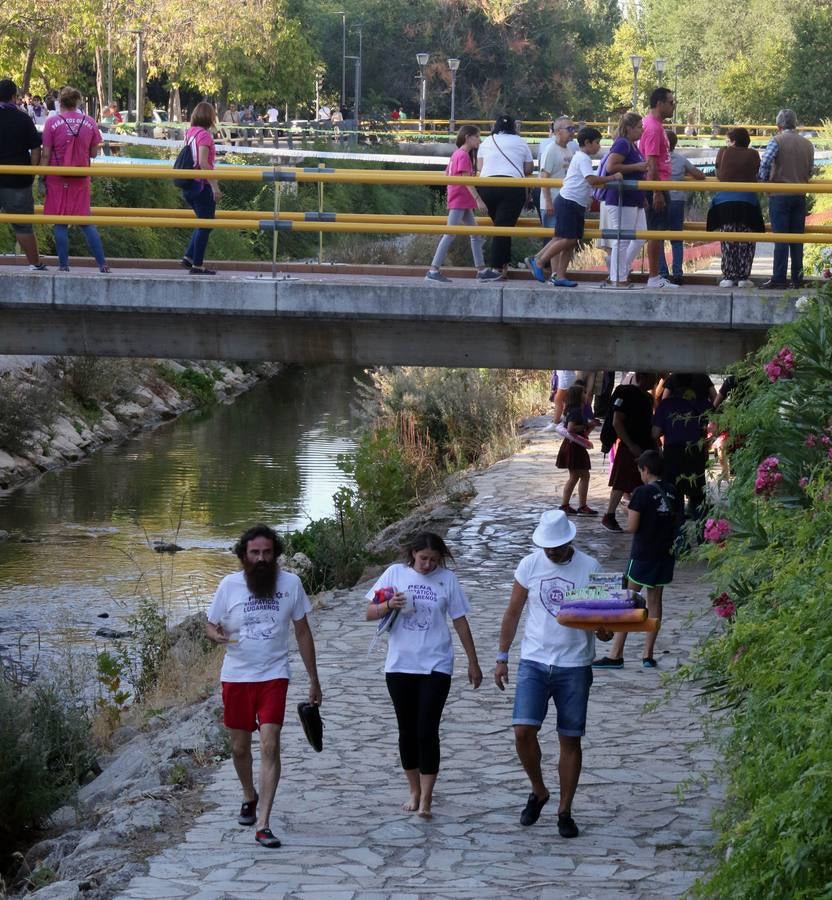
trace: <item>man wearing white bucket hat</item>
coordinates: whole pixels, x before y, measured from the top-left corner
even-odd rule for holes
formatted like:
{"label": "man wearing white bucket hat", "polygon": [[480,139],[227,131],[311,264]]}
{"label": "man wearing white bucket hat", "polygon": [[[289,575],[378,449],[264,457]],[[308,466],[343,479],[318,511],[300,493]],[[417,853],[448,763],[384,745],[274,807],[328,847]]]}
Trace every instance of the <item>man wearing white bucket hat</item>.
{"label": "man wearing white bucket hat", "polygon": [[[550,698],[555,702],[560,750],[558,766],[560,797],[558,812],[558,829],[561,837],[578,837],[579,831],[572,817],[572,801],[578,784],[582,761],[581,738],[585,732],[588,698],[591,685],[595,635],[591,632],[561,626],[555,618],[567,592],[585,586],[591,573],[601,570],[598,562],[572,545],[577,529],[562,510],[550,510],[543,513],[531,539],[539,549],[521,560],[515,572],[511,597],[502,621],[494,678],[499,689],[503,691],[508,680],[508,656],[525,604],[529,604],[517,675],[513,719],[517,754],[530,780],[532,790],[520,818],[521,825],[535,824],[550,795],[543,778],[538,733],[546,715]],[[613,636],[600,630],[595,633],[603,641]]]}

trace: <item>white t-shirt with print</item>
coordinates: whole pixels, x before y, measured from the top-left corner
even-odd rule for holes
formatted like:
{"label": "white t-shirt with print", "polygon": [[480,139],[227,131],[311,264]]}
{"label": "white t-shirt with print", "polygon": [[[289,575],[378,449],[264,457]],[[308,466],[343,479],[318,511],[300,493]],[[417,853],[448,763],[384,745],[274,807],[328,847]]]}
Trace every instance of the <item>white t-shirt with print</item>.
{"label": "white t-shirt with print", "polygon": [[411,591],[415,602],[415,612],[407,614],[400,613],[388,634],[388,649],[385,671],[418,674],[429,674],[436,671],[451,675],[453,671],[454,651],[447,618],[455,619],[465,616],[470,610],[469,602],[454,572],[440,565],[428,575],[421,575],[411,567],[403,564],[394,564],[383,573],[366,596],[371,601],[376,590],[391,586],[398,592]]}
{"label": "white t-shirt with print", "polygon": [[525,177],[524,163],[532,163],[533,159],[529,146],[525,140],[517,135],[501,133],[495,135],[491,135],[482,140],[477,152],[478,165],[481,160],[482,164],[480,174],[484,177]]}
{"label": "white t-shirt with print", "polygon": [[579,204],[588,209],[591,204],[593,189],[585,178],[594,174],[593,166],[591,157],[583,151],[579,149],[572,158],[560,191],[561,197]]}
{"label": "white t-shirt with print", "polygon": [[290,679],[288,634],[290,621],[300,621],[312,608],[298,575],[280,570],[278,576],[275,593],[271,598],[257,598],[251,594],[242,571],[227,576],[221,581],[208,612],[208,621],[215,625],[221,625],[226,635],[236,641],[225,645],[226,651],[220,679],[227,682],[260,682],[280,678]]}
{"label": "white t-shirt with print", "polygon": [[561,626],[555,618],[567,591],[588,585],[590,574],[600,570],[600,564],[595,559],[576,549],[569,563],[561,565],[551,562],[542,548],[522,559],[513,575],[517,583],[528,590],[527,613],[524,636],[521,647],[521,658],[551,666],[574,667],[590,665],[594,657],[595,641],[594,632]]}

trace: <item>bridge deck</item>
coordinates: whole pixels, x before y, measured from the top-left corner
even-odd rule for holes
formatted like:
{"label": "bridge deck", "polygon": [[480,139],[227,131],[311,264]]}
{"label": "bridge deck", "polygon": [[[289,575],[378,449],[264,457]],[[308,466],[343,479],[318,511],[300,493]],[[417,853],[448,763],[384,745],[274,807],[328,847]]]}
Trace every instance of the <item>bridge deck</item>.
{"label": "bridge deck", "polygon": [[722,289],[698,283],[667,291],[640,287],[625,292],[599,288],[598,282],[583,282],[574,289],[559,289],[521,277],[487,285],[463,277],[446,286],[425,282],[422,276],[354,274],[292,266],[301,275],[272,279],[268,273],[222,272],[212,277],[193,277],[179,269],[119,268],[108,276],[82,267],[70,273],[35,273],[0,265],[0,354],[90,354],[104,356],[268,360],[307,364],[341,362],[363,365],[396,364],[546,368],[558,366],[718,371],[761,344],[769,326],[793,319],[795,294],[775,294],[754,289]]}

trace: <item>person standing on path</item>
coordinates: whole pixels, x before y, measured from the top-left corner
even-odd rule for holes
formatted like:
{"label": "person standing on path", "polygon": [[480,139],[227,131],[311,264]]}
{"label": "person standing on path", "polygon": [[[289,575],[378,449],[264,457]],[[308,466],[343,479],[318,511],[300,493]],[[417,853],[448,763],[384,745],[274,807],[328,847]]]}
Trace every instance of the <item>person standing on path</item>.
{"label": "person standing on path", "polygon": [[[663,587],[672,581],[675,562],[673,548],[679,517],[679,503],[676,490],[672,484],[662,480],[663,462],[661,454],[653,449],[644,451],[639,457],[637,463],[642,483],[632,494],[628,509],[628,531],[634,535],[626,574],[631,590],[646,589],[648,616],[658,620],[656,631],[645,633],[642,663],[644,668],[655,668],[654,647],[662,617]],[[624,664],[623,651],[627,632],[616,632],[609,656],[592,662],[593,668],[622,668]]]}
{"label": "person standing on path", "polygon": [[[226,576],[221,582],[209,609],[206,633],[209,640],[226,648],[221,674],[225,726],[229,729],[234,766],[243,790],[243,801],[238,819],[240,825],[256,825],[255,842],[269,848],[281,847],[280,841],[269,828],[270,814],[281,773],[280,738],[290,677],[288,640],[289,624],[293,625],[298,648],[309,677],[309,703],[320,706],[322,696],[317,670],[314,639],[306,617],[312,607],[298,576],[280,569],[277,561],[284,547],[275,531],[266,525],[258,524],[244,532],[233,549],[242,565],[242,571]],[[251,736],[258,728],[260,733],[261,764],[258,794],[254,787]]]}
{"label": "person standing on path", "polygon": [[[784,183],[806,183],[811,176],[814,163],[814,149],[812,143],[797,132],[796,113],[787,108],[779,111],[776,118],[778,132],[771,140],[765,149],[759,166],[758,179],[763,182]],[[776,194],[769,195],[769,213],[773,232],[779,233],[801,233],[805,232],[806,194]],[[791,257],[791,287],[803,287],[803,243],[775,243],[773,254],[773,276],[761,286],[766,289],[787,287],[787,266]]]}
{"label": "person standing on path", "polygon": [[[556,459],[556,468],[568,470],[568,476],[563,488],[561,510],[568,515],[594,516],[598,513],[587,505],[587,497],[590,478],[591,463],[587,449],[568,437],[564,437]],[[591,426],[586,414],[585,385],[577,382],[569,389],[563,423],[569,433],[585,438],[588,430]],[[578,489],[578,509],[571,507],[571,498],[576,485]]]}
{"label": "person standing on path", "polygon": [[[484,209],[484,204],[474,187],[468,185],[450,184],[447,188],[448,225],[476,225],[475,210],[479,207]],[[452,176],[473,176],[475,172],[477,149],[480,144],[480,133],[477,127],[470,125],[463,125],[459,130],[456,139],[456,150],[452,155],[445,173]],[[445,233],[439,241],[430,267],[425,277],[429,281],[449,284],[452,280],[441,272],[441,267],[457,235]],[[483,241],[482,236],[471,234],[470,242],[473,259],[478,274],[484,270]]]}
{"label": "person standing on path", "polygon": [[652,436],[653,398],[649,392],[656,383],[656,374],[647,372],[636,372],[634,384],[621,384],[613,393],[611,400],[613,415],[612,423],[618,439],[615,449],[615,455],[610,474],[609,485],[611,489],[607,511],[602,518],[601,525],[607,530],[613,532],[623,532],[614,515],[624,494],[631,494],[641,483],[636,461],[644,450],[653,448],[654,442]]}
{"label": "person standing on path", "polygon": [[[671,176],[671,164],[669,144],[663,122],[673,114],[676,102],[672,91],[665,87],[658,87],[651,93],[649,113],[643,118],[643,133],[638,147],[648,165],[645,178],[650,181],[669,181]],[[653,191],[647,195],[647,228],[652,231],[669,231],[669,198],[666,191]],[[652,239],[647,242],[647,251],[649,272],[648,287],[665,288],[676,288],[677,286],[660,275],[660,257],[663,247],[663,240]]]}
{"label": "person standing on path", "polygon": [[588,699],[591,683],[595,636],[608,641],[612,635],[600,630],[595,633],[562,626],[555,620],[566,592],[586,586],[591,573],[601,570],[598,562],[572,545],[577,529],[561,510],[550,510],[543,513],[531,539],[539,549],[521,560],[515,572],[511,597],[502,620],[494,681],[502,692],[508,680],[508,657],[525,605],[529,605],[517,674],[512,724],[514,728],[517,754],[530,781],[532,790],[520,817],[521,824],[528,827],[536,822],[550,797],[541,768],[542,752],[537,735],[547,714],[550,698],[555,702],[560,753],[558,764],[560,795],[558,810],[558,832],[564,838],[578,837],[579,830],[572,816],[572,805],[582,766],[581,738],[585,732]]}
{"label": "person standing on path", "polygon": [[[65,167],[89,167],[102,142],[102,137],[95,120],[78,109],[82,99],[79,90],[67,86],[61,90],[59,98],[59,111],[47,119],[43,129],[42,164]],[[47,175],[45,179],[46,193],[44,204],[44,214],[62,216],[91,216],[91,178],[82,176]],[[110,272],[99,233],[93,224],[80,225],[89,250],[95,258],[100,272],[105,274]],[[68,225],[57,224],[53,226],[60,271],[69,271],[69,248]]]}
{"label": "person standing on path", "polygon": [[[431,531],[416,536],[406,548],[406,563],[393,564],[381,575],[366,596],[371,601],[366,612],[367,621],[380,619],[392,611],[399,611],[389,632],[387,657],[385,665],[386,681],[398,722],[400,760],[408,782],[409,798],[401,808],[425,818],[432,817],[432,798],[440,761],[439,723],[449,691],[453,672],[454,650],[446,619],[450,617],[468,659],[468,679],[475,689],[481,685],[482,676],[473,639],[466,616],[470,608],[467,598],[454,572],[445,567],[445,561],[452,557],[443,539]],[[393,589],[392,596],[380,603],[375,602],[377,590]]]}
{"label": "person standing on path", "polygon": [[[12,80],[3,78],[0,83],[0,165],[36,165],[40,164],[42,139],[31,117],[17,107],[17,86]],[[1,175],[0,180],[0,212],[34,215],[34,204],[32,191],[33,175]],[[40,259],[36,237],[31,223],[11,224],[17,241],[25,255],[31,271],[45,271],[46,267]]]}

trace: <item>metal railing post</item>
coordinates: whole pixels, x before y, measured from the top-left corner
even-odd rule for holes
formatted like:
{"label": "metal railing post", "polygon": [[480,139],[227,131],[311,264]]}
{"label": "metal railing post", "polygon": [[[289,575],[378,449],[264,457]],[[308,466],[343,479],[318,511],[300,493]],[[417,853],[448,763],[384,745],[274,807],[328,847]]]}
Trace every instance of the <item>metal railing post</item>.
{"label": "metal railing post", "polygon": [[277,175],[277,165],[273,166],[274,185],[273,230],[272,253],[272,262],[271,271],[272,279],[276,279],[277,269],[278,229],[278,223],[280,208],[279,190],[280,188]]}
{"label": "metal railing post", "polygon": [[[319,206],[319,213],[323,213],[324,182],[322,180],[318,182]],[[323,250],[323,231],[319,231],[319,246],[318,261],[319,265],[322,265]],[[319,163],[317,168],[321,169],[326,168],[325,163]]]}

